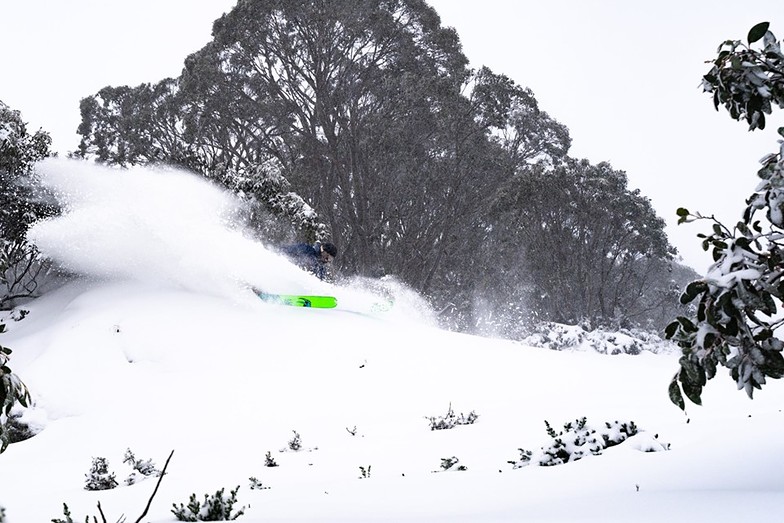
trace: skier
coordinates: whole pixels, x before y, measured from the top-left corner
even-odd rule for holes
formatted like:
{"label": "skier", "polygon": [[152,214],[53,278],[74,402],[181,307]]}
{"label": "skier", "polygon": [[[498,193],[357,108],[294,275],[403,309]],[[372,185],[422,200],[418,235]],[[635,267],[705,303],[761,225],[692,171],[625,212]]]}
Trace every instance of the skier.
{"label": "skier", "polygon": [[282,248],[282,252],[295,264],[301,268],[313,274],[322,280],[327,279],[328,273],[328,264],[332,262],[334,258],[337,254],[337,250],[334,244],[327,242],[323,243],[317,242],[313,244],[299,243],[287,246]]}

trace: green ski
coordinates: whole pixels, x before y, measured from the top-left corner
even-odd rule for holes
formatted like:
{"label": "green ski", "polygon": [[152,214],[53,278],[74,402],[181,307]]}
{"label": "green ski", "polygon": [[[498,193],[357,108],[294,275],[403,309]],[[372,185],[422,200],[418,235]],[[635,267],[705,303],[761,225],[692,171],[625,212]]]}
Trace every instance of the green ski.
{"label": "green ski", "polygon": [[316,308],[333,308],[337,306],[337,299],[332,296],[298,295],[275,294],[256,291],[256,293],[262,300],[285,305]]}

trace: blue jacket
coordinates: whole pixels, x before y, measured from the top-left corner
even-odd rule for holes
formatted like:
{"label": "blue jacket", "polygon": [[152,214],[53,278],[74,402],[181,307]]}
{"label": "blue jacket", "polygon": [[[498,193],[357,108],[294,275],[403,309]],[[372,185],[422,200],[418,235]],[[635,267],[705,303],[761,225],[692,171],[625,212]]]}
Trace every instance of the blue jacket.
{"label": "blue jacket", "polygon": [[321,259],[321,244],[317,242],[314,244],[299,243],[283,247],[282,252],[295,264],[301,268],[315,275],[320,279],[324,280],[327,275],[326,264]]}

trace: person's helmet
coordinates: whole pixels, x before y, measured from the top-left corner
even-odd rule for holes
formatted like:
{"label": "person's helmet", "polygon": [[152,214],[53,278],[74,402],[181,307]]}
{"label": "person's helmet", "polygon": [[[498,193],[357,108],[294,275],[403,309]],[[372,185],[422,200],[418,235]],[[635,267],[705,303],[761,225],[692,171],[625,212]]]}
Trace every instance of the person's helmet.
{"label": "person's helmet", "polygon": [[333,257],[337,257],[337,249],[335,245],[331,243],[323,243],[322,246],[323,250],[328,254]]}

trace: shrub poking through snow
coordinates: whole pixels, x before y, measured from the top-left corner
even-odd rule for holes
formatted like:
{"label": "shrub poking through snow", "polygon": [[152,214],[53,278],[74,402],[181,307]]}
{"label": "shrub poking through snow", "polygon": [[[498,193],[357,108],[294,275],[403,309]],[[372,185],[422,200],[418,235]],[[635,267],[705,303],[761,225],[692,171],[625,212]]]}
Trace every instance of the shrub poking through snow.
{"label": "shrub poking through snow", "polygon": [[238,486],[230,492],[228,499],[224,499],[224,489],[221,489],[213,495],[204,494],[204,502],[199,502],[196,497],[195,493],[191,495],[188,505],[179,504],[179,507],[174,503],[172,512],[179,521],[193,522],[200,521],[220,521],[235,520],[244,514],[245,506],[234,513],[234,506],[237,501],[236,496],[240,486]]}
{"label": "shrub poking through snow", "polygon": [[93,491],[113,489],[118,485],[114,473],[111,473],[108,468],[109,465],[107,459],[102,457],[93,458],[93,460],[90,471],[85,475],[86,479],[85,490]]}
{"label": "shrub poking through snow", "polygon": [[[70,510],[67,505],[68,504],[63,503],[63,513],[66,519],[55,518],[51,519],[52,523],[74,523],[74,520],[72,519]],[[86,516],[85,521],[90,521]]]}
{"label": "shrub poking through snow", "polygon": [[[93,463],[93,470],[91,470],[91,475],[95,470],[95,475],[107,484],[114,485],[101,488],[85,488],[89,490],[104,490],[108,488],[113,488],[118,484],[114,480],[114,474],[109,475],[110,481],[106,480],[108,472],[108,462],[103,458],[94,458]],[[166,473],[170,461],[173,455],[174,451],[172,450],[164,465],[163,470],[158,473],[158,480],[154,489],[142,513],[136,521],[137,523],[143,520],[147,514],[149,510],[154,498],[158,491],[161,482]],[[63,512],[65,519],[53,518],[51,523],[75,523],[71,516],[70,511],[66,503],[63,503]],[[102,508],[99,500],[96,505],[100,516],[100,521],[106,523],[107,519]],[[93,522],[98,523],[99,520],[97,516],[92,516],[92,519],[89,515],[84,518],[85,523]],[[124,523],[126,520],[125,515],[116,520],[119,523]]]}
{"label": "shrub poking through snow", "polygon": [[360,475],[359,479],[366,479],[370,477],[371,470],[371,466],[369,464],[367,467],[361,466],[359,467],[360,471]]}
{"label": "shrub poking through snow", "polygon": [[0,523],[5,523],[6,519],[5,518],[5,511],[4,507],[0,506]]}
{"label": "shrub poking through snow", "polygon": [[267,451],[266,455],[265,456],[265,464],[263,464],[267,467],[277,467],[278,465],[277,463],[271,454],[271,451]]}
{"label": "shrub poking through snow", "polygon": [[461,413],[458,417],[454,412],[450,403],[447,414],[445,416],[431,417],[425,418],[429,420],[431,430],[440,430],[451,429],[460,425],[469,425],[475,423],[479,416],[473,410],[466,416]]}
{"label": "shrub poking through snow", "polygon": [[455,466],[459,463],[459,459],[455,456],[447,458],[442,458],[441,460],[440,471],[435,471],[433,472],[451,471],[449,470],[458,471],[466,471],[467,467],[463,465]]}
{"label": "shrub poking through snow", "polygon": [[656,334],[640,329],[608,329],[601,327],[593,328],[586,324],[568,325],[551,322],[544,322],[536,325],[534,332],[522,340],[522,344],[558,351],[593,352],[610,355],[624,354],[637,355],[645,351],[660,354],[676,353],[678,349],[674,343],[664,340]]}
{"label": "shrub poking through snow", "polygon": [[262,482],[255,477],[250,477],[249,479],[250,485],[250,489],[253,490],[261,490],[270,489],[271,487],[262,485]]}
{"label": "shrub poking through snow", "polygon": [[576,461],[588,455],[600,455],[604,449],[617,445],[639,432],[633,421],[625,422],[614,421],[605,423],[603,427],[597,430],[588,425],[587,418],[583,417],[572,422],[566,423],[562,431],[558,432],[545,420],[546,431],[551,440],[550,444],[541,448],[535,452],[520,448],[520,459],[508,462],[515,468],[521,468],[533,464],[543,466],[551,466]]}
{"label": "shrub poking through snow", "polygon": [[[11,411],[17,403],[23,407],[28,407],[31,403],[31,399],[30,394],[27,388],[17,375],[13,373],[7,364],[12,350],[0,345],[0,454],[6,449],[11,440],[8,425],[8,418],[11,414]],[[0,323],[0,334],[5,330],[5,324]]]}
{"label": "shrub poking through snow", "polygon": [[294,437],[288,442],[288,448],[293,451],[298,451],[302,448],[302,444],[301,437],[297,431],[293,430]]}
{"label": "shrub poking through snow", "polygon": [[123,462],[129,464],[134,470],[124,481],[126,485],[133,485],[145,477],[153,476],[157,478],[161,473],[154,464],[151,459],[145,460],[137,460],[133,452],[127,448]]}

